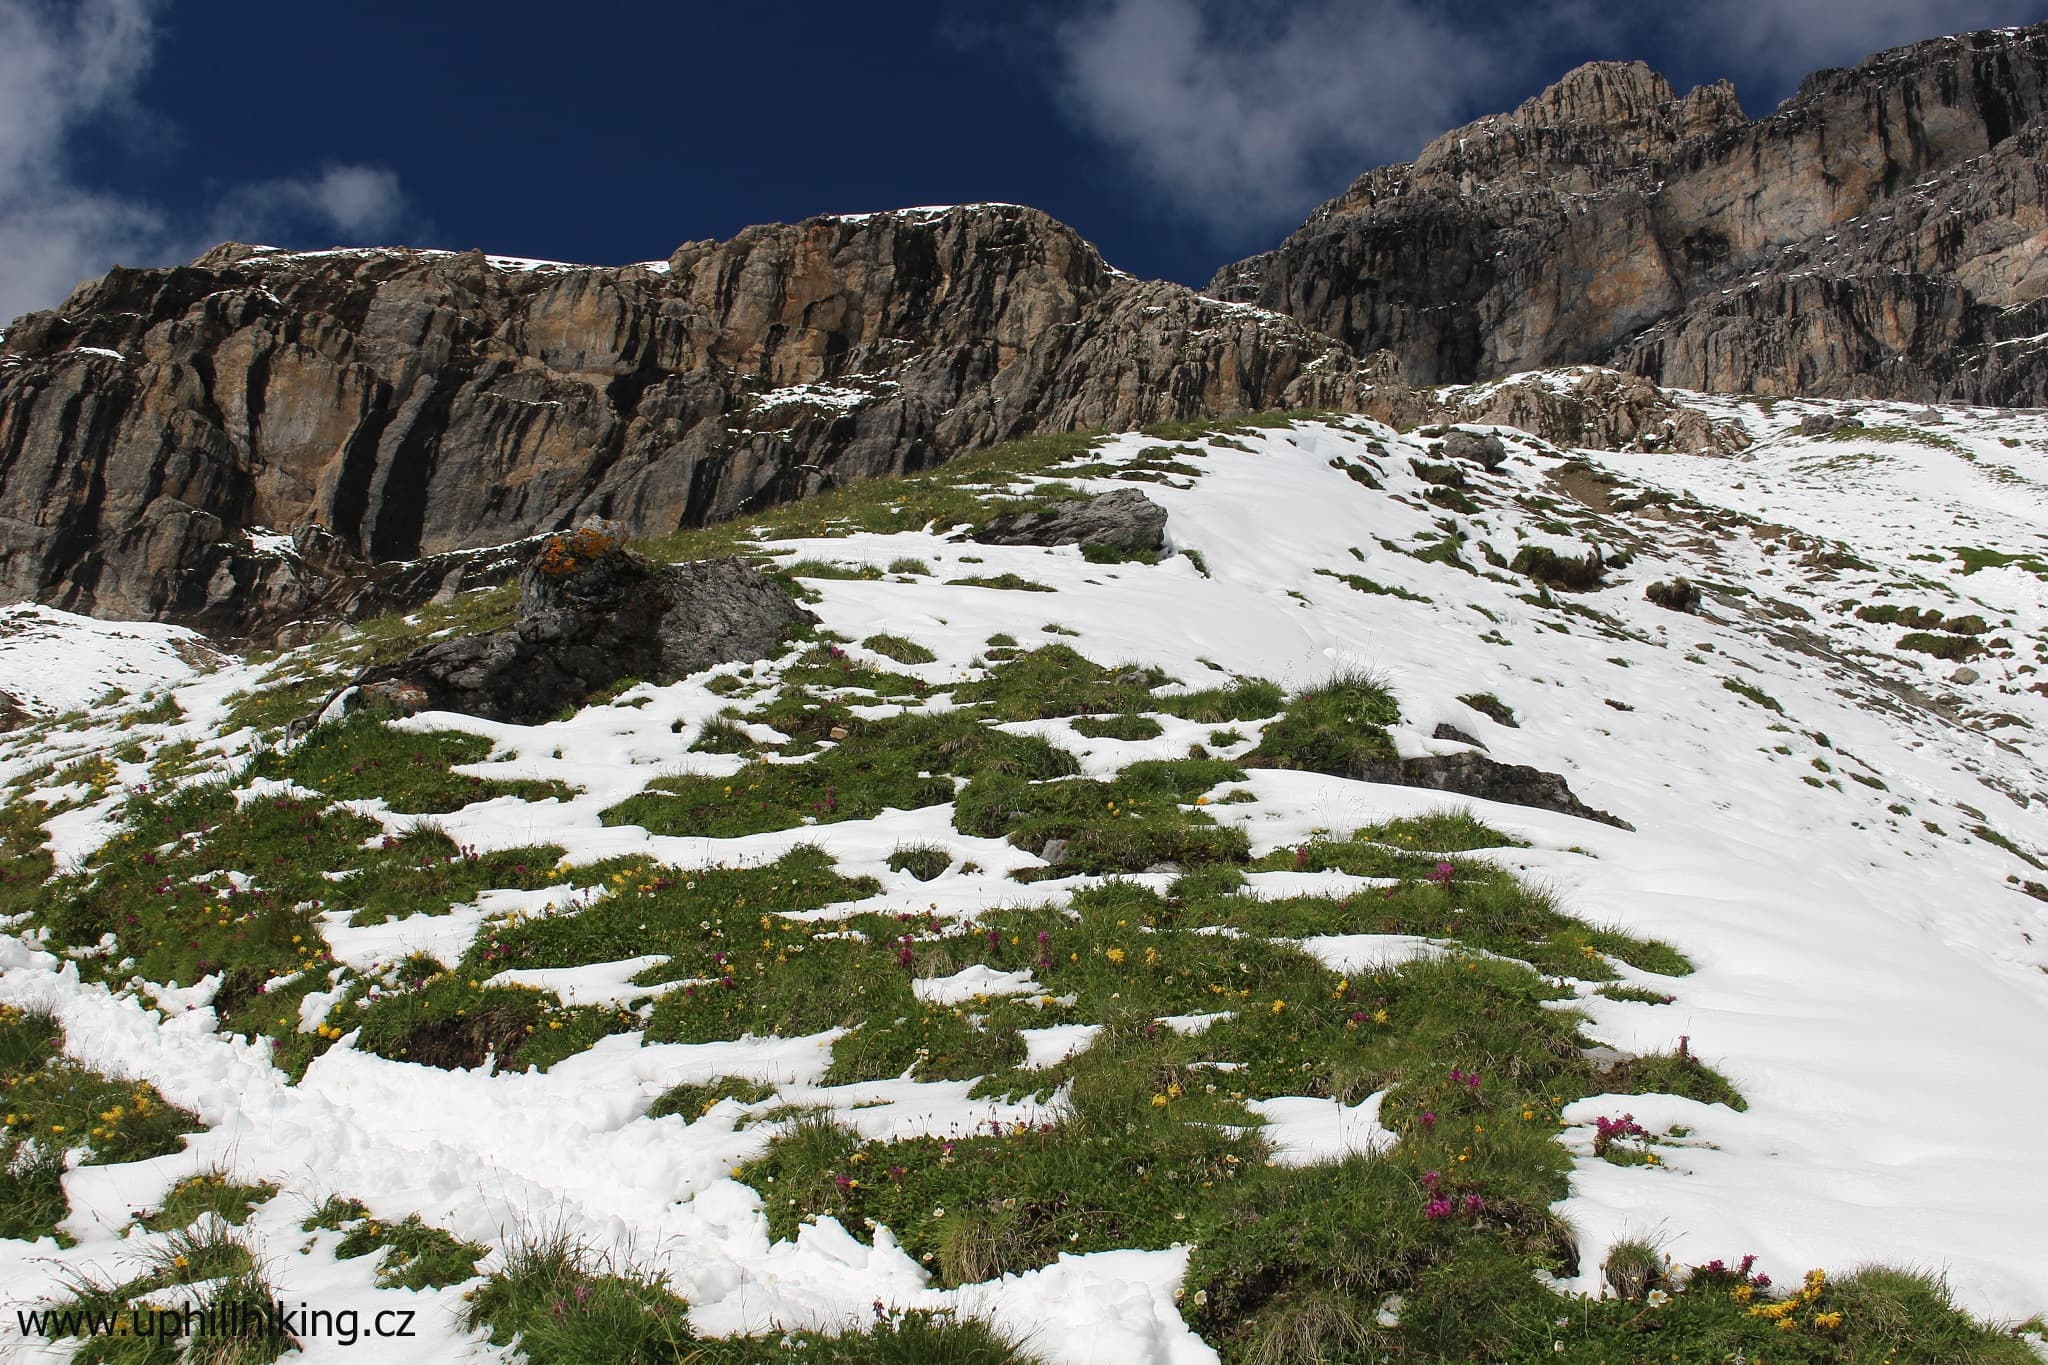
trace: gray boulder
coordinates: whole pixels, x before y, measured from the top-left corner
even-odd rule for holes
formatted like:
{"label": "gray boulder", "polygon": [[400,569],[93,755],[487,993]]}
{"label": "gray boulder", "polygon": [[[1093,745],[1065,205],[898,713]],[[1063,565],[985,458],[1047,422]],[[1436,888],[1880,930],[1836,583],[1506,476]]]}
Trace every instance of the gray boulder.
{"label": "gray boulder", "polygon": [[971,538],[980,543],[999,545],[1052,546],[1062,545],[1103,546],[1129,552],[1157,551],[1163,547],[1167,512],[1138,490],[1121,490],[1097,497],[1064,501],[1044,509],[996,518],[975,531]]}
{"label": "gray boulder", "polygon": [[1807,414],[1801,420],[1798,427],[1798,435],[1811,438],[1825,438],[1838,432],[1852,429],[1859,425],[1858,414],[1854,409],[1843,408]]}
{"label": "gray boulder", "polygon": [[1479,433],[1461,429],[1452,429],[1442,440],[1440,452],[1448,458],[1479,464],[1488,471],[1498,469],[1507,459],[1507,450],[1500,437],[1493,433]]}
{"label": "gray boulder", "polygon": [[775,654],[790,631],[815,621],[777,581],[735,558],[663,565],[620,548],[617,537],[596,528],[554,536],[521,574],[521,600],[516,624],[502,631],[433,642],[394,664],[371,670],[359,679],[359,697],[408,709],[442,709],[526,724],[548,719],[625,678],[665,683],[724,662],[764,658]]}

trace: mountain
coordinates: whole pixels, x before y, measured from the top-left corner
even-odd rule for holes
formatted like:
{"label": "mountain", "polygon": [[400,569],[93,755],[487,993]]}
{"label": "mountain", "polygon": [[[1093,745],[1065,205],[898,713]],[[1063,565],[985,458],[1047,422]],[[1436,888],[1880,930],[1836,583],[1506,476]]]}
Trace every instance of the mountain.
{"label": "mountain", "polygon": [[1284,312],[1364,353],[1390,349],[1415,384],[1464,382],[1559,364],[1598,363],[1684,389],[1776,395],[1826,395],[2035,406],[2047,401],[2048,183],[2042,173],[2048,91],[2048,25],[1932,40],[1877,54],[1854,69],[1816,72],[1772,115],[1750,122],[1726,82],[1681,96],[1641,62],[1585,65],[1511,113],[1484,119],[1436,139],[1411,163],[1368,172],[1274,250],[1219,270],[1207,291]]}
{"label": "mountain", "polygon": [[[1089,1362],[1918,1360],[2030,1365],[2048,1304],[2048,1186],[2035,1178],[2048,1117],[2048,781],[2048,416],[1955,407],[1689,397],[1697,422],[1740,426],[1749,443],[1725,456],[1573,450],[1509,432],[1286,416],[1096,439],[1032,440],[672,537],[650,557],[764,565],[816,618],[794,638],[667,670],[625,639],[579,693],[519,716],[453,692],[351,708],[339,689],[511,631],[591,647],[562,620],[637,561],[593,532],[554,537],[515,603],[496,589],[245,661],[167,623],[109,624],[34,605],[0,613],[0,680],[36,717],[0,740],[0,1280],[15,1304],[279,1300],[415,1333],[346,1352],[298,1315],[307,1357],[593,1365],[624,1359]],[[1086,534],[1072,503],[1154,508],[1135,539],[1033,545]]]}
{"label": "mountain", "polygon": [[[727,243],[691,242],[666,261],[604,269],[412,249],[291,253],[231,244],[177,270],[116,270],[51,311],[17,320],[0,347],[0,591],[98,615],[183,620],[230,634],[315,613],[333,583],[355,584],[371,564],[507,542],[600,516],[641,535],[675,530],[870,477],[906,472],[1019,434],[1110,427],[1277,406],[1348,406],[1343,348],[1286,318],[1113,272],[1079,235],[1032,209],[985,205],[843,217],[748,229]],[[263,528],[302,532],[297,547]]]}
{"label": "mountain", "polygon": [[[400,249],[297,253],[230,244],[176,270],[115,270],[51,311],[18,319],[0,343],[0,593],[103,616],[178,621],[244,640],[420,601],[510,572],[521,540],[600,517],[635,535],[664,534],[1017,438],[1276,408],[1355,410],[1398,422],[1494,420],[1570,445],[1699,450],[1743,440],[1654,388],[2033,404],[2044,401],[2042,105],[2048,91],[2048,26],[1925,42],[1813,77],[1772,117],[1749,123],[1725,84],[1679,97],[1642,64],[1595,63],[1510,113],[1444,136],[1411,164],[1370,172],[1273,252],[1222,270],[1205,295],[1117,273],[1074,231],[1031,209],[996,204],[820,218],[682,246],[669,260],[610,268]],[[1432,387],[1581,362],[1626,375],[1520,387],[1446,407]]]}

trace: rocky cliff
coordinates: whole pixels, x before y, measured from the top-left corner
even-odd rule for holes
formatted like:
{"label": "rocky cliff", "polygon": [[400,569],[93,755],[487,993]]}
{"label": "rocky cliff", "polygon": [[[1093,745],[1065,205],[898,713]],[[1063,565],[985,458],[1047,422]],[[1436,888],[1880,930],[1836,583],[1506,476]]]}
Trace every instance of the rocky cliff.
{"label": "rocky cliff", "polygon": [[1732,392],[1938,399],[2020,405],[2048,402],[2048,301],[2048,182],[2042,156],[2048,126],[2048,25],[1929,41],[1876,55],[1854,69],[1817,72],[1773,115],[1750,122],[1727,83],[1678,94],[1641,62],[1588,64],[1513,111],[1439,137],[1411,163],[1369,172],[1273,251],[1219,271],[1208,292],[1286,312],[1363,353],[1391,349],[1416,383],[1464,382],[1527,369],[1580,362],[1611,365],[1672,386]]}
{"label": "rocky cliff", "polygon": [[[638,535],[703,523],[1019,436],[1296,405],[1362,411],[1393,421],[1506,422],[1563,443],[1658,450],[1725,448],[1747,438],[1670,404],[1654,384],[1740,392],[2048,403],[2047,26],[1926,42],[1814,76],[1772,117],[1750,122],[1725,83],[1681,97],[1641,63],[1587,65],[1517,110],[1438,138],[1411,164],[1371,172],[1274,251],[1221,272],[1206,295],[1117,273],[1076,233],[1034,210],[1000,204],[820,218],[682,246],[667,260],[607,269],[398,248],[301,253],[227,244],[185,268],[114,271],[0,338],[0,595],[109,616],[179,620],[228,636],[270,635],[284,622],[404,603],[517,568],[519,553],[471,555],[600,517]],[[1570,382],[1445,391],[1430,386],[1582,361],[1614,367]]]}
{"label": "rocky cliff", "polygon": [[900,472],[1014,436],[1309,403],[1345,403],[1348,358],[1333,341],[1283,317],[1116,273],[1073,231],[1028,208],[991,205],[808,220],[681,247],[669,260],[616,268],[566,266],[443,252],[368,249],[299,254],[230,244],[181,269],[119,270],[80,288],[60,309],[19,319],[0,344],[0,594],[103,615],[180,620],[235,635],[327,606],[337,586],[360,587],[369,565],[509,542],[599,516],[640,535],[702,523],[860,478]]}

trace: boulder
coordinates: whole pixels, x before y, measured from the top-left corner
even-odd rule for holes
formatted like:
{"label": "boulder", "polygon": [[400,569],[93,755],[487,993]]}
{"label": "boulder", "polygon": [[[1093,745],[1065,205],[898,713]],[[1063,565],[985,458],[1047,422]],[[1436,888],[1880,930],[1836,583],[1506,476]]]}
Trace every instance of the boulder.
{"label": "boulder", "polygon": [[1499,468],[1507,459],[1507,450],[1500,437],[1493,433],[1480,433],[1462,429],[1453,429],[1442,439],[1441,452],[1448,458],[1478,464],[1489,471]]}
{"label": "boulder", "polygon": [[592,527],[551,537],[520,575],[521,598],[515,625],[499,632],[435,641],[394,664],[367,671],[359,680],[358,697],[410,710],[430,707],[520,723],[544,721],[623,679],[669,682],[724,662],[771,657],[790,632],[815,621],[777,581],[736,558],[663,565],[624,549],[613,531]]}
{"label": "boulder", "polygon": [[1701,600],[1701,595],[1696,585],[1683,576],[1672,580],[1652,582],[1645,590],[1644,597],[1652,603],[1669,610],[1686,613],[1696,610]]}
{"label": "boulder", "polygon": [[1858,426],[1858,413],[1852,409],[1835,409],[1827,411],[1809,413],[1801,419],[1798,428],[1798,435],[1810,438],[1824,438]]}
{"label": "boulder", "polygon": [[1364,779],[1433,789],[1464,796],[1554,811],[1632,831],[1633,825],[1609,813],[1586,805],[1570,789],[1563,776],[1526,765],[1505,764],[1475,751],[1455,754],[1414,758],[1384,765],[1390,772]]}
{"label": "boulder", "polygon": [[972,539],[982,544],[1024,546],[1102,546],[1127,552],[1155,552],[1163,548],[1167,512],[1139,490],[1120,490],[1097,497],[1062,501],[1047,508],[996,518],[972,533]]}

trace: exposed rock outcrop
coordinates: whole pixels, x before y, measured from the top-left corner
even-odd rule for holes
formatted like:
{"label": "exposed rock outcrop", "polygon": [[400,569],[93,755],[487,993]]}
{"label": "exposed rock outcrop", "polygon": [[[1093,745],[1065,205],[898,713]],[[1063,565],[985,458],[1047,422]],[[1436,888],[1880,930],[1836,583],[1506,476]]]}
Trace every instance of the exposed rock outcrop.
{"label": "exposed rock outcrop", "polygon": [[1364,352],[1391,349],[1417,384],[1462,383],[1534,368],[1597,362],[1677,387],[1727,392],[1934,399],[2034,405],[2048,400],[2048,267],[2048,178],[2041,175],[2048,104],[2048,25],[1926,41],[1811,76],[1775,114],[1749,122],[1726,82],[1680,96],[1643,63],[1591,63],[1510,113],[1485,119],[1436,139],[1411,163],[1367,173],[1275,250],[1219,271],[1209,292],[1287,312]]}
{"label": "exposed rock outcrop", "polygon": [[1162,549],[1167,512],[1138,490],[1120,490],[1096,497],[1063,501],[1042,509],[996,518],[974,532],[972,538],[979,543],[998,545],[1051,546],[1062,545],[1101,546],[1125,552],[1147,552]]}
{"label": "exposed rock outcrop", "polygon": [[815,620],[773,579],[735,558],[663,566],[620,548],[616,535],[588,527],[549,538],[522,571],[518,620],[507,630],[435,641],[396,663],[368,671],[358,681],[362,698],[412,710],[430,707],[525,724],[545,720],[626,678],[666,683],[723,662],[763,658],[774,654],[790,631]]}
{"label": "exposed rock outcrop", "polygon": [[[0,594],[103,615],[176,619],[234,635],[326,602],[374,565],[507,542],[605,517],[640,535],[704,523],[862,478],[914,470],[964,450],[1035,432],[1132,425],[1306,402],[1349,405],[1344,366],[1322,383],[1315,362],[1343,348],[1287,318],[1115,273],[1079,235],[1032,209],[989,205],[809,220],[683,246],[667,261],[611,268],[533,264],[469,253],[375,250],[293,253],[230,244],[181,269],[116,271],[79,289],[60,309],[19,319],[0,344]],[[322,526],[336,575],[255,532]]]}
{"label": "exposed rock outcrop", "polygon": [[1418,757],[1383,765],[1384,774],[1363,779],[1433,789],[1481,799],[1554,811],[1630,830],[1635,827],[1613,814],[1587,806],[1571,791],[1563,776],[1525,765],[1503,763],[1475,751],[1447,755]]}

